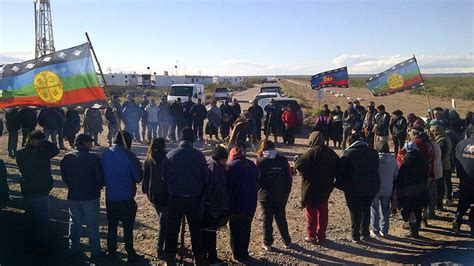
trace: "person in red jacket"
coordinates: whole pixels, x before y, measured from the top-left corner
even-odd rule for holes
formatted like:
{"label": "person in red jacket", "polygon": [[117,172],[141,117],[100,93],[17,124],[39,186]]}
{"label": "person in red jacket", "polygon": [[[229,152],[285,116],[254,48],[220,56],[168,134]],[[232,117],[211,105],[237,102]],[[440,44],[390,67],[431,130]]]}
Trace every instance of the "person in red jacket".
{"label": "person in red jacket", "polygon": [[294,135],[294,128],[296,127],[297,123],[297,115],[296,113],[290,105],[289,104],[283,113],[281,118],[284,126],[283,130],[283,140],[285,144],[289,145],[293,145],[294,143],[295,136]]}

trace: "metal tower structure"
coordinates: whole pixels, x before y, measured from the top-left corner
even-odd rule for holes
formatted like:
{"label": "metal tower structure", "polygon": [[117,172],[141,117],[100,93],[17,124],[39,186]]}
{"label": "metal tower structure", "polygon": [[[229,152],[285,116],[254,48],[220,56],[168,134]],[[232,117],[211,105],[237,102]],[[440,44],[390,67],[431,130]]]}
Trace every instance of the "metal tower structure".
{"label": "metal tower structure", "polygon": [[53,28],[52,23],[50,1],[48,0],[34,0],[35,24],[35,59],[51,53],[55,51],[53,33]]}

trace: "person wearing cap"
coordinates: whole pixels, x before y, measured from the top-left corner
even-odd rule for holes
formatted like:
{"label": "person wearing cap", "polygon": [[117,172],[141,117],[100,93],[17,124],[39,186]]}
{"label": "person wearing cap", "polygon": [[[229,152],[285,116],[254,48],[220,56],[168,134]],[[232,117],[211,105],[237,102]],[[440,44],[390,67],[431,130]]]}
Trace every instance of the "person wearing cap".
{"label": "person wearing cap", "polygon": [[101,113],[100,112],[100,107],[102,107],[98,104],[94,104],[91,108],[87,108],[85,111],[84,116],[84,132],[86,133],[94,139],[94,145],[96,146],[100,146],[98,141],[99,137],[99,134],[101,134],[103,130],[103,125],[102,127],[103,122]]}
{"label": "person wearing cap", "polygon": [[353,102],[349,101],[346,109],[343,114],[343,131],[342,150],[346,149],[347,142],[349,139],[352,133],[352,131],[356,123],[356,121],[355,116],[356,118],[355,110],[353,104]]}
{"label": "person wearing cap", "polygon": [[257,156],[256,162],[258,170],[258,200],[262,209],[263,215],[263,230],[264,236],[262,248],[270,252],[274,241],[273,236],[273,220],[275,220],[283,240],[285,248],[290,248],[291,244],[291,238],[289,234],[286,216],[286,207],[291,190],[293,178],[287,158],[279,154],[272,141],[266,140],[261,143]]}
{"label": "person wearing cap", "polygon": [[22,142],[21,146],[24,147],[31,133],[35,130],[37,123],[37,115],[36,108],[34,107],[24,107],[20,109],[18,114],[19,116],[20,123],[22,132]]}
{"label": "person wearing cap", "polygon": [[459,188],[459,199],[457,209],[452,223],[452,227],[455,233],[459,233],[463,221],[463,217],[469,208],[470,208],[469,216],[470,232],[471,237],[474,237],[474,192],[474,138],[472,135],[471,137],[461,141],[456,147],[456,158],[457,160],[456,169],[458,173],[460,181]]}
{"label": "person wearing cap", "polygon": [[164,247],[165,247],[168,221],[168,194],[162,178],[162,169],[163,163],[166,157],[166,141],[162,138],[154,138],[148,150],[144,164],[144,176],[142,184],[142,192],[147,195],[148,199],[153,205],[157,213],[160,227],[158,232],[157,253],[158,258],[163,259],[165,258]]}
{"label": "person wearing cap", "polygon": [[[117,229],[119,221],[122,221],[124,236],[125,248],[129,262],[135,262],[143,257],[135,252],[133,241],[133,227],[135,222],[137,209],[137,204],[134,199],[136,194],[136,184],[142,181],[143,175],[142,165],[136,155],[130,150],[132,142],[132,137],[127,131],[119,131],[114,140],[114,144],[103,152],[101,158],[101,163],[103,170],[106,192],[106,202],[108,226],[107,243],[108,254],[109,258],[114,259],[116,255],[117,243]],[[126,107],[130,108],[130,104]]]}
{"label": "person wearing cap", "polygon": [[52,169],[50,160],[59,154],[59,150],[56,145],[46,140],[43,132],[34,130],[31,134],[26,146],[18,151],[16,155],[16,160],[20,174],[20,188],[23,195],[27,217],[27,221],[31,223],[27,228],[32,229],[27,236],[31,236],[33,241],[28,241],[33,245],[35,249],[44,250],[48,248],[48,231],[50,204],[49,194],[53,187]]}
{"label": "person wearing cap", "polygon": [[218,145],[214,149],[211,156],[207,161],[209,172],[209,184],[206,188],[204,195],[203,217],[201,222],[202,232],[201,238],[204,256],[204,257],[210,265],[214,264],[222,262],[217,256],[216,242],[217,230],[226,225],[228,218],[228,210],[229,196],[227,190],[226,164],[228,157],[228,151],[222,146]]}
{"label": "person wearing cap", "polygon": [[416,144],[412,142],[408,142],[404,147],[407,152],[400,167],[398,175],[395,184],[398,204],[398,208],[401,209],[401,213],[403,220],[409,224],[409,232],[406,237],[418,238],[422,219],[422,208],[428,204],[429,200],[427,181],[428,171],[428,163],[418,149]]}
{"label": "person wearing cap", "polygon": [[251,232],[251,225],[256,210],[257,200],[257,191],[258,169],[252,161],[246,158],[246,143],[239,141],[230,153],[235,155],[229,157],[230,162],[228,162],[229,172],[227,179],[227,186],[229,194],[229,214],[230,244],[233,256],[233,261],[239,263],[244,263],[248,261],[249,254],[248,250]]}
{"label": "person wearing cap", "polygon": [[159,124],[158,137],[162,138],[166,140],[168,136],[169,129],[171,121],[170,112],[170,106],[168,102],[166,97],[162,97],[159,105],[158,106],[159,110],[159,114],[158,118],[159,120]]}
{"label": "person wearing cap", "polygon": [[139,122],[143,115],[143,111],[136,103],[134,99],[130,99],[130,100],[127,105],[123,108],[122,114],[122,118],[125,126],[125,131],[129,133],[133,137],[136,142],[141,143],[142,143],[139,127]]}
{"label": "person wearing cap", "polygon": [[89,240],[89,245],[92,258],[101,255],[99,226],[100,198],[101,190],[104,184],[103,174],[100,160],[98,156],[90,152],[93,146],[94,139],[85,133],[77,135],[74,143],[75,149],[65,155],[60,164],[61,176],[68,189],[68,194],[67,196],[69,208],[69,251],[70,255],[78,255],[80,251],[80,239],[82,235],[82,228],[83,224],[87,226],[87,233]]}
{"label": "person wearing cap", "polygon": [[379,165],[379,158],[378,153],[365,142],[364,135],[360,132],[355,132],[351,137],[353,142],[342,154],[335,186],[344,192],[347,204],[351,217],[351,240],[357,243],[360,239],[364,240],[370,237],[369,227],[370,221],[370,207],[374,199],[380,188],[380,179],[378,171]]}
{"label": "person wearing cap", "polygon": [[388,142],[384,141],[377,142],[376,150],[379,152],[379,167],[378,171],[380,178],[380,188],[371,205],[371,228],[370,233],[372,237],[379,235],[383,237],[388,236],[389,228],[390,203],[392,198],[393,184],[397,177],[398,173],[398,167],[396,159],[390,154]]}
{"label": "person wearing cap", "polygon": [[441,210],[443,209],[443,198],[446,197],[445,204],[449,206],[452,205],[452,184],[451,177],[452,173],[451,171],[452,167],[451,163],[450,156],[452,149],[452,144],[451,140],[446,133],[445,129],[440,125],[431,125],[430,130],[441,149],[442,156],[443,178],[438,180],[437,193],[437,208]]}
{"label": "person wearing cap", "polygon": [[70,147],[73,148],[75,143],[76,135],[80,130],[81,126],[80,125],[81,121],[80,116],[76,109],[72,107],[68,107],[68,108],[65,115],[64,132],[64,136],[69,143]]}
{"label": "person wearing cap", "polygon": [[201,98],[199,98],[197,103],[192,106],[190,110],[190,114],[192,118],[192,127],[195,133],[195,134],[199,140],[203,140],[203,133],[204,121],[207,115],[207,111],[205,106],[202,102]]}
{"label": "person wearing cap", "polygon": [[248,110],[252,115],[253,118],[255,122],[255,133],[256,139],[257,141],[261,141],[262,121],[264,114],[262,107],[258,106],[258,101],[253,100],[255,101],[252,101],[252,105],[248,108]]}
{"label": "person wearing cap", "polygon": [[200,208],[201,196],[209,181],[209,172],[207,163],[203,153],[192,146],[195,140],[194,131],[190,128],[184,128],[181,133],[182,137],[178,147],[168,152],[162,168],[162,176],[169,195],[168,200],[168,206],[169,216],[165,250],[167,257],[167,262],[172,265],[175,264],[177,249],[177,241],[180,227],[183,216],[185,216],[190,229],[193,255],[196,263],[202,263],[202,253],[200,237]]}
{"label": "person wearing cap", "polygon": [[278,143],[277,138],[278,140],[278,130],[281,123],[281,108],[276,104],[274,99],[272,98],[267,106],[265,106],[266,117],[264,123],[265,123],[264,127],[265,133],[265,139],[268,139],[271,134],[273,134],[274,138],[274,143]]}
{"label": "person wearing cap", "polygon": [[397,154],[399,149],[403,148],[404,145],[407,137],[407,120],[403,116],[403,112],[399,110],[395,110],[392,114],[394,115],[390,123],[389,129],[392,136],[392,140],[394,144],[394,153]]}
{"label": "person wearing cap", "polygon": [[376,145],[378,141],[388,141],[389,131],[390,119],[390,115],[385,111],[385,107],[384,105],[381,105],[377,106],[377,112],[374,117],[373,124],[374,125],[373,130],[375,134],[374,145]]}
{"label": "person wearing cap", "polygon": [[21,127],[19,112],[19,108],[11,108],[7,110],[6,115],[6,122],[8,133],[8,144],[7,148],[8,152],[8,156],[11,158],[15,158],[18,146],[18,133]]}

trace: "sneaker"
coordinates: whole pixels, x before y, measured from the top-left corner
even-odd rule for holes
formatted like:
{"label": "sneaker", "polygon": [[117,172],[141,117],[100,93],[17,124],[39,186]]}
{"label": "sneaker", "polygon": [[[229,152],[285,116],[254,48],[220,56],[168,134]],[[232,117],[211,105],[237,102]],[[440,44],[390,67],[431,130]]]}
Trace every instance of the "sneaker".
{"label": "sneaker", "polygon": [[376,237],[378,233],[378,232],[371,230],[370,231],[370,237],[375,238],[376,238]]}
{"label": "sneaker", "polygon": [[458,221],[453,221],[452,224],[452,230],[453,230],[455,234],[459,234],[460,230],[460,225],[456,222]]}
{"label": "sneaker", "polygon": [[380,236],[384,238],[388,236],[388,233],[384,233],[380,231],[379,234]]}
{"label": "sneaker", "polygon": [[266,251],[271,251],[272,249],[272,247],[268,245],[262,244],[262,248]]}

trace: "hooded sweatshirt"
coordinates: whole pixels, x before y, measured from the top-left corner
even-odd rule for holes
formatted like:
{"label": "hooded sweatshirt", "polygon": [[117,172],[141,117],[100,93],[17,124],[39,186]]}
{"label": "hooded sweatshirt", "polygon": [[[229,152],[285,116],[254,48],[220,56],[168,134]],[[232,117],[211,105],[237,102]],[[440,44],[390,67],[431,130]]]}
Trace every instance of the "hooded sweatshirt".
{"label": "hooded sweatshirt", "polygon": [[378,195],[382,197],[388,197],[392,196],[393,184],[398,174],[398,166],[395,158],[389,153],[379,153],[379,167],[378,171],[380,178],[380,189]]}
{"label": "hooded sweatshirt", "polygon": [[292,183],[292,179],[287,158],[278,154],[277,150],[264,150],[262,157],[257,158],[258,176],[258,200],[261,201],[277,202],[286,203],[286,202],[291,191]]}

